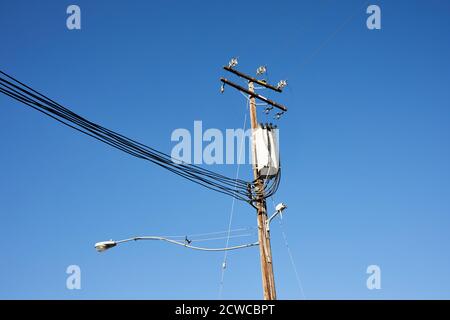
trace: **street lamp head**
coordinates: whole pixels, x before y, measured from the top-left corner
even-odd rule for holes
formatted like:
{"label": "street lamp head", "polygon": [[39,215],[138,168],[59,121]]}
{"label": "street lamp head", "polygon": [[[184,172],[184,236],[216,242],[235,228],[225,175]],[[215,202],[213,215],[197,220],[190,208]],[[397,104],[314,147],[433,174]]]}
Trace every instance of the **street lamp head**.
{"label": "street lamp head", "polygon": [[283,211],[288,207],[283,203],[279,203],[276,207],[276,211],[281,213]]}
{"label": "street lamp head", "polygon": [[114,241],[110,240],[111,241],[105,241],[99,242],[95,244],[95,247],[98,252],[102,252],[107,250],[116,246],[118,244]]}

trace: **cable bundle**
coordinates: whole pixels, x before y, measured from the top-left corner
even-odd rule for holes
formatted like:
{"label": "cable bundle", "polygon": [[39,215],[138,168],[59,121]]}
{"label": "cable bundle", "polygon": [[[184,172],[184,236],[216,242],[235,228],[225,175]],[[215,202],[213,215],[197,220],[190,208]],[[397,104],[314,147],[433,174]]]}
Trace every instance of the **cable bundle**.
{"label": "cable bundle", "polygon": [[[262,196],[261,190],[256,190],[254,181],[250,182],[238,179],[233,179],[195,165],[185,163],[181,161],[176,161],[170,156],[152,148],[92,122],[82,117],[42,94],[5,73],[0,70],[0,92],[54,119],[63,124],[91,137],[138,158],[149,161],[174,173],[190,181],[194,182],[212,190],[226,194],[240,200],[253,204],[255,197]],[[278,187],[280,179],[279,173],[275,178],[264,184],[264,198],[269,197],[275,193]]]}

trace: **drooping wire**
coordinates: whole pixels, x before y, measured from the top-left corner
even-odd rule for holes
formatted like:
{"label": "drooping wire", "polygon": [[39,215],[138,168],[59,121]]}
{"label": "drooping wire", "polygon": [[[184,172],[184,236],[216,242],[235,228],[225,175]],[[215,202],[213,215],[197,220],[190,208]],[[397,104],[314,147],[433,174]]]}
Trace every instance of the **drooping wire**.
{"label": "drooping wire", "polygon": [[[4,87],[0,89],[4,93],[36,109],[36,107],[43,107],[45,110],[39,110],[59,121],[75,129],[76,129],[103,141],[122,150],[138,157],[145,158],[145,153],[144,156],[136,153],[143,150],[138,147],[131,151],[127,149],[128,145],[126,140],[122,139],[123,136],[117,134],[111,138],[111,135],[107,136],[103,134],[107,129],[101,127],[91,123],[88,123],[87,129],[85,124],[79,122],[79,119],[69,119],[77,125],[81,126],[81,129],[85,129],[89,132],[83,131],[69,123],[66,123],[45,111],[46,110],[52,111],[41,104],[34,101],[20,92],[16,90],[17,86],[13,85],[9,82],[5,85],[5,79],[0,79],[2,81],[1,85]],[[55,115],[66,118],[57,108],[57,111],[52,110]],[[224,178],[211,172],[205,172],[209,177],[213,177],[215,175],[219,178]],[[192,169],[190,168],[192,172],[198,172],[206,169],[196,168]],[[93,125],[99,128],[99,133],[94,131],[91,129]],[[146,148],[151,149],[141,144],[137,144]],[[156,151],[158,153],[169,158],[168,156]],[[5,88],[10,89],[10,91],[6,91]],[[38,97],[39,101],[43,101],[42,99]],[[36,96],[32,94],[34,99]],[[34,102],[34,106],[30,104]],[[97,133],[97,136],[93,135]],[[153,149],[151,151],[156,152]],[[158,157],[157,160],[161,160]],[[181,165],[185,165],[182,162]],[[23,88],[21,91],[24,92]],[[130,139],[130,141],[135,142]]]}
{"label": "drooping wire", "polygon": [[[229,195],[238,200],[246,201],[252,204],[255,194],[255,185],[254,181],[250,182],[238,179],[233,179],[198,166],[174,159],[170,156],[118,133],[103,127],[80,116],[51,99],[0,70],[2,77],[0,77],[0,92],[36,110],[65,125],[135,157],[149,161],[178,175],[188,180],[201,185],[209,189]],[[274,179],[272,183],[267,188],[267,197],[275,191],[276,191],[278,179]]]}
{"label": "drooping wire", "polygon": [[[247,234],[233,235],[229,236],[229,235],[221,237],[204,238],[196,239],[192,239],[191,242],[196,242],[214,241],[226,239],[228,240],[231,238],[238,238],[252,236],[256,234],[252,233],[245,233]],[[225,246],[228,247],[228,246],[229,245]]]}
{"label": "drooping wire", "polygon": [[193,238],[198,237],[206,236],[226,234],[229,232],[234,233],[245,232],[249,232],[255,229],[255,227],[249,227],[245,228],[239,228],[231,230],[218,231],[205,233],[196,234],[178,235],[164,235],[161,237],[170,238],[184,238],[187,236],[191,239],[195,239]]}
{"label": "drooping wire", "polygon": [[202,251],[216,252],[223,251],[228,251],[241,249],[253,247],[259,245],[259,242],[255,242],[229,247],[218,248],[202,247],[194,246],[187,242],[183,242],[159,236],[140,236],[138,237],[128,238],[123,240],[113,241],[115,245],[130,242],[138,241],[142,240],[155,241],[163,241],[190,249]]}
{"label": "drooping wire", "polygon": [[[228,251],[225,251],[221,270],[221,278],[219,288],[219,299],[223,298],[222,297],[224,282],[225,271],[227,267]],[[230,235],[235,205],[235,198],[233,198],[231,206],[228,227],[228,231],[226,240],[226,244],[225,248],[229,246]],[[240,146],[240,150],[239,150],[237,162],[238,162],[237,166],[235,179],[238,180],[240,169],[241,160],[244,143],[244,135],[242,135]],[[246,108],[244,117],[244,121],[242,129],[245,133],[246,128],[248,109],[249,111],[249,101],[247,98]]]}

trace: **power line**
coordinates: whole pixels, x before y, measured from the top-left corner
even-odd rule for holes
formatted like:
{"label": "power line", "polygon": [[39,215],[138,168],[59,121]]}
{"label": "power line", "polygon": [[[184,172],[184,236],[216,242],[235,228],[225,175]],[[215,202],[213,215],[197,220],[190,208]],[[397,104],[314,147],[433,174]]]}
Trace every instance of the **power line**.
{"label": "power line", "polygon": [[196,234],[178,235],[172,235],[174,236],[166,235],[162,237],[171,238],[184,238],[187,236],[189,236],[189,238],[199,237],[202,236],[217,235],[230,233],[247,232],[251,231],[255,229],[255,227],[249,227],[245,228],[239,228],[228,231],[228,230],[212,232]]}
{"label": "power line", "polygon": [[[224,254],[221,271],[221,277],[219,289],[219,299],[221,299],[223,291],[225,270],[226,270],[227,265],[228,251],[225,251]],[[232,224],[233,217],[235,205],[235,198],[233,198],[230,213],[229,219],[228,232],[226,240],[226,247],[228,247],[229,243],[230,236],[230,232]],[[236,171],[236,180],[238,179],[242,154],[244,135],[242,135],[238,157],[238,165]],[[247,111],[246,109],[245,112],[243,127],[242,130],[245,131],[247,119]],[[247,109],[249,108],[249,100],[247,100]]]}
{"label": "power line", "polygon": [[[191,245],[192,241],[208,241],[217,240],[222,237],[201,238],[193,240],[185,236],[185,241],[156,236],[136,237],[118,241],[109,241],[97,243],[96,247],[100,252],[115,246],[120,243],[141,240],[159,240],[196,250],[209,251],[227,251],[256,246],[260,246],[261,265],[264,295],[265,299],[276,299],[275,282],[273,273],[269,231],[267,226],[270,222],[267,218],[266,198],[270,197],[277,191],[281,177],[281,171],[278,163],[274,174],[261,174],[256,163],[256,142],[252,135],[253,165],[254,181],[247,181],[238,179],[240,161],[238,161],[237,175],[234,179],[206,169],[196,165],[186,163],[125,136],[86,119],[0,70],[0,92],[12,98],[33,109],[42,113],[64,125],[135,157],[151,162],[176,174],[183,178],[203,186],[207,188],[233,197],[228,229],[226,236],[227,244],[224,248],[211,248],[199,247]],[[252,205],[257,211],[258,233],[258,242],[229,247],[230,237],[244,237],[252,234],[244,234],[231,236],[231,229],[235,200],[245,201]],[[250,114],[252,133],[258,128],[256,113],[256,99],[264,102],[283,111],[287,111],[287,107],[254,92],[254,82],[260,85],[279,92],[287,84],[281,82],[275,87],[234,70],[227,70],[249,80],[248,90],[221,77],[222,82],[240,91],[248,94],[247,104]],[[222,274],[221,287],[223,284],[224,269]],[[225,267],[227,257],[225,253],[224,262]]]}
{"label": "power line", "polygon": [[228,247],[229,243],[229,239],[233,238],[237,238],[246,237],[254,235],[254,233],[245,233],[247,234],[235,235],[229,235],[221,237],[205,238],[195,239],[191,239],[192,242],[198,242],[213,241],[225,239],[227,239],[227,243],[226,247]]}
{"label": "power line", "polygon": [[[80,132],[119,150],[138,158],[151,162],[176,174],[183,178],[203,186],[211,190],[231,196],[238,200],[245,201],[252,204],[256,195],[255,183],[237,179],[230,178],[204,168],[175,159],[168,155],[111,130],[101,126],[86,119],[77,114],[51,99],[28,86],[2,71],[0,71],[2,77],[0,77],[0,92],[24,104],[75,130]],[[277,187],[277,179],[274,179],[274,184],[267,187],[267,196],[275,192]]]}
{"label": "power line", "polygon": [[110,241],[114,243],[114,246],[118,244],[134,241],[145,240],[156,240],[163,241],[185,247],[186,248],[203,251],[228,251],[258,246],[260,243],[256,242],[240,245],[230,247],[216,248],[209,248],[193,246],[185,242],[182,242],[162,237],[158,236],[142,236],[140,237],[135,237],[117,241]]}

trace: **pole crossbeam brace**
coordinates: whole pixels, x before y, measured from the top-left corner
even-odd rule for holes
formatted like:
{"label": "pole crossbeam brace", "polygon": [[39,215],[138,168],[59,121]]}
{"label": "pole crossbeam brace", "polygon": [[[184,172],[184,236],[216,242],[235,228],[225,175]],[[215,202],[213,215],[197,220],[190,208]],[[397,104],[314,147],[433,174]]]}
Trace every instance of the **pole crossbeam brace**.
{"label": "pole crossbeam brace", "polygon": [[264,81],[257,79],[247,75],[228,66],[224,66],[223,69],[232,73],[247,80],[255,83],[262,86],[280,93],[282,92],[282,89],[278,87],[273,86],[269,84]]}
{"label": "pole crossbeam brace", "polygon": [[288,108],[263,96],[249,90],[226,79],[221,77],[220,81],[227,85],[228,85],[251,96],[253,98],[255,98],[275,107],[283,111],[283,112],[287,112]]}

